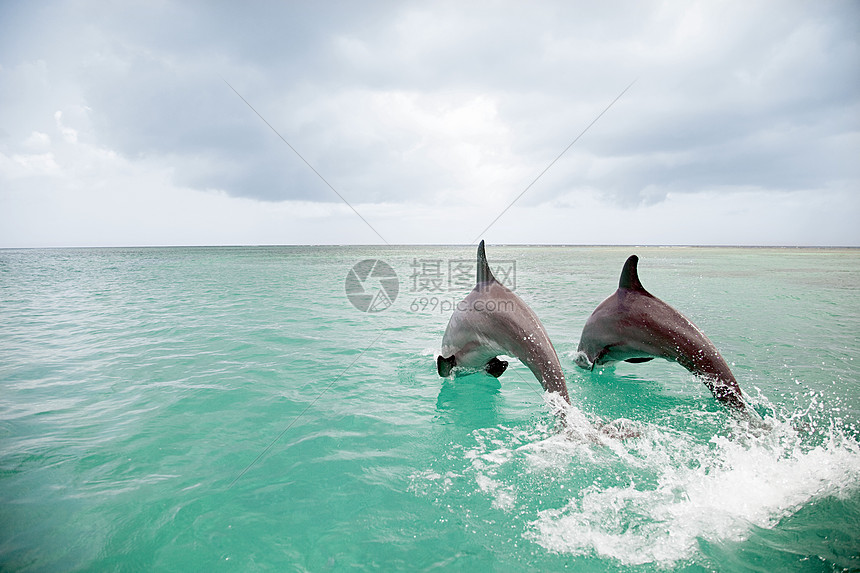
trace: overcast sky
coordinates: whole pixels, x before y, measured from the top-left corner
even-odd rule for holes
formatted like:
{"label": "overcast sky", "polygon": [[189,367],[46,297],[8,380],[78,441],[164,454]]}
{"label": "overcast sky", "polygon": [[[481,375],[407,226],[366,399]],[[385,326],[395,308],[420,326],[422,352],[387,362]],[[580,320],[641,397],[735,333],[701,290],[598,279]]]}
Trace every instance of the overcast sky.
{"label": "overcast sky", "polygon": [[[860,245],[860,2],[735,2],[281,2],[244,4],[229,2],[0,2],[0,247],[37,246],[386,243],[470,243],[480,236],[493,243]],[[634,81],[633,85],[511,206],[512,201]],[[329,183],[318,177],[289,144]]]}

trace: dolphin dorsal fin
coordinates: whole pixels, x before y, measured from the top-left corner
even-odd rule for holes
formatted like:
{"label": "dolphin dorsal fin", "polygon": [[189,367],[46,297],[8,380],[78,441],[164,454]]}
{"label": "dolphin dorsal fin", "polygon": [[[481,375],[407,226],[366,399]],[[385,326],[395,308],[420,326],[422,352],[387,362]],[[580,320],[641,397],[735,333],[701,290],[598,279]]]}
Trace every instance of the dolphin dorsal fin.
{"label": "dolphin dorsal fin", "polygon": [[484,241],[482,240],[478,246],[477,257],[477,275],[476,284],[479,285],[486,283],[491,282],[496,280],[487,262],[485,251]]}
{"label": "dolphin dorsal fin", "polygon": [[638,265],[638,257],[635,255],[631,255],[626,261],[622,270],[619,282],[619,288],[642,291],[646,292],[639,279],[637,267]]}

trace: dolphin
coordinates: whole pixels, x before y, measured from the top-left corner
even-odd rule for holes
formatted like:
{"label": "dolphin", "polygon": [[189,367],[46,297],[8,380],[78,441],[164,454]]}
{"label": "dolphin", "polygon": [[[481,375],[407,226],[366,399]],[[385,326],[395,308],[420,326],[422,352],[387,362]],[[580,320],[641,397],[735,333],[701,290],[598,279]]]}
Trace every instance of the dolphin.
{"label": "dolphin", "polygon": [[497,378],[507,369],[508,363],[497,358],[502,354],[516,357],[530,369],[546,391],[559,393],[569,404],[570,402],[564,375],[555,350],[542,324],[530,307],[515,294],[495,279],[487,262],[484,243],[482,239],[477,250],[477,278],[475,287],[456,307],[449,321],[442,340],[441,352],[437,359],[437,369],[440,376],[447,378],[455,367],[467,370],[483,370]]}
{"label": "dolphin", "polygon": [[678,311],[645,290],[638,277],[638,256],[632,255],[627,259],[622,270],[617,291],[598,306],[586,322],[580,339],[576,360],[577,366],[593,371],[594,366],[620,361],[635,363],[646,362],[657,357],[677,362],[701,379],[718,400],[740,412],[749,409],[742,397],[741,390],[729,367],[714,345],[700,329]]}

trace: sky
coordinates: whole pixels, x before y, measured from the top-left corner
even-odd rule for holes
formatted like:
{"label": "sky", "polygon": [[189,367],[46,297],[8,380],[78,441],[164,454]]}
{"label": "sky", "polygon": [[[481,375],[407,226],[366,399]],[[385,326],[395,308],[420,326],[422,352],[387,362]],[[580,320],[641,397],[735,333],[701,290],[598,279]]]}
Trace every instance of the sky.
{"label": "sky", "polygon": [[0,2],[0,248],[68,246],[323,244],[470,244],[483,237],[489,243],[551,244],[860,246],[860,2],[848,1],[604,2],[553,1],[537,2],[259,2],[127,1]]}

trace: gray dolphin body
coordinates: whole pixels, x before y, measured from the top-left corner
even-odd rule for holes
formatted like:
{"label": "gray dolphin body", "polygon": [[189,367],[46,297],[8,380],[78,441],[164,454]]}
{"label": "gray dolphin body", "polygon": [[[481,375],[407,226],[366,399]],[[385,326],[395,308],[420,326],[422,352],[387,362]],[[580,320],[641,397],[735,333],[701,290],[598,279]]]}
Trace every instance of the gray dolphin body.
{"label": "gray dolphin body", "polygon": [[580,367],[590,370],[596,366],[618,361],[643,362],[659,357],[677,362],[689,371],[701,378],[718,400],[738,410],[746,411],[748,407],[743,400],[740,388],[728,365],[711,341],[689,320],[679,312],[645,290],[638,278],[638,256],[632,255],[627,260],[622,271],[617,291],[598,306],[587,321],[581,336],[576,361]]}
{"label": "gray dolphin body", "polygon": [[441,351],[437,361],[437,369],[440,376],[447,377],[455,366],[467,369],[483,369],[497,378],[507,369],[507,362],[497,359],[498,354],[515,356],[529,368],[547,391],[559,393],[566,401],[570,402],[564,375],[555,350],[542,324],[531,308],[515,294],[495,279],[486,260],[484,241],[480,242],[477,254],[477,278],[476,285],[466,298],[458,304],[450,319],[443,337]]}

